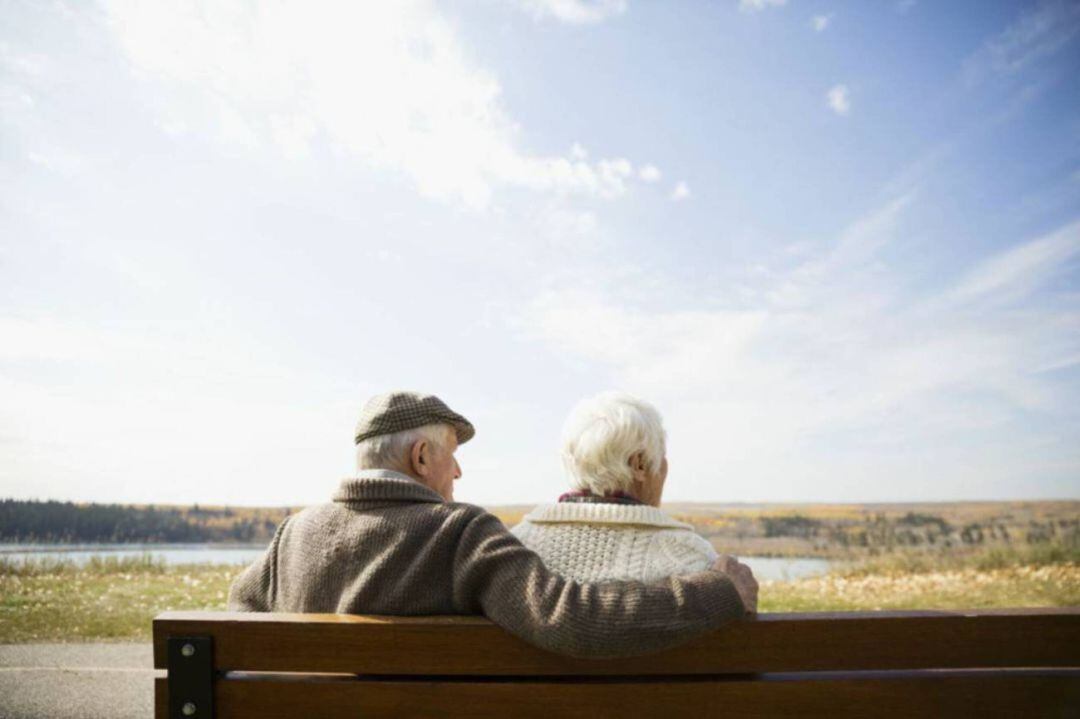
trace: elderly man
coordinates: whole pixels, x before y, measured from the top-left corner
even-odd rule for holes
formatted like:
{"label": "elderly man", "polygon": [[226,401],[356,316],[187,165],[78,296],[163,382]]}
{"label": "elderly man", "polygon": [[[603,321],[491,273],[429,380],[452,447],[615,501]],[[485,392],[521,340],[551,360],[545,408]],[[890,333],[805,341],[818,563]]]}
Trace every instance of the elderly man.
{"label": "elderly man", "polygon": [[265,554],[237,578],[230,591],[229,606],[232,610],[401,615],[484,614],[506,630],[544,649],[577,656],[633,655],[666,648],[739,617],[756,607],[757,586],[746,567],[725,556],[713,569],[652,584],[627,582],[581,583],[550,573],[537,555],[523,546],[494,516],[476,506],[453,501],[453,482],[462,474],[453,452],[474,435],[473,425],[434,396],[395,391],[372,399],[365,405],[355,433],[358,473],[342,482],[330,503],[308,508],[283,520]]}

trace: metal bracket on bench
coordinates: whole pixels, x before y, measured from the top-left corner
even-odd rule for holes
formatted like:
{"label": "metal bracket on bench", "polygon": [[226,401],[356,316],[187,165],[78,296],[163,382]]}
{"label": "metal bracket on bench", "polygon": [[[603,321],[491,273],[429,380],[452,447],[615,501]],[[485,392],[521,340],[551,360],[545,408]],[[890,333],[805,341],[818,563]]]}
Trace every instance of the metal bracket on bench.
{"label": "metal bracket on bench", "polygon": [[169,719],[212,719],[214,714],[213,703],[213,641],[211,637],[167,637]]}

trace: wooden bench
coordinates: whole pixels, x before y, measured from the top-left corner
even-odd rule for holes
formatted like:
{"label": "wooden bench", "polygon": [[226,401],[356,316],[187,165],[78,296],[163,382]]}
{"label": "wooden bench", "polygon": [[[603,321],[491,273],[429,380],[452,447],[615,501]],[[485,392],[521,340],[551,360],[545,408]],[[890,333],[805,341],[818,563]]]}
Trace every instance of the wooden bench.
{"label": "wooden bench", "polygon": [[729,626],[673,650],[635,658],[602,661],[567,658],[536,649],[480,617],[374,617],[329,615],[168,612],[153,622],[155,667],[168,670],[168,677],[156,679],[156,716],[200,719],[417,716],[518,717],[686,716],[749,717],[1080,717],[1080,608],[1036,610],[801,614],[765,614]]}

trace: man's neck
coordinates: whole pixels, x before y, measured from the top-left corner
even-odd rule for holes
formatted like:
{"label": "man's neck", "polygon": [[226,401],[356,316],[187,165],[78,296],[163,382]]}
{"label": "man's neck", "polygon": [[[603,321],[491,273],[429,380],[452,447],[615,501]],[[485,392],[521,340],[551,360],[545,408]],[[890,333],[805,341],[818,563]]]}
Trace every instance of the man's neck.
{"label": "man's neck", "polygon": [[421,478],[413,474],[409,471],[398,467],[367,467],[369,468],[358,469],[355,476],[360,477],[362,473],[374,471],[383,472],[392,472],[405,478],[407,478],[424,486],[428,486]]}
{"label": "man's neck", "polygon": [[360,478],[369,477],[378,474],[390,474],[416,481],[415,478],[408,473],[396,468],[388,467],[365,467],[357,470],[353,476]]}

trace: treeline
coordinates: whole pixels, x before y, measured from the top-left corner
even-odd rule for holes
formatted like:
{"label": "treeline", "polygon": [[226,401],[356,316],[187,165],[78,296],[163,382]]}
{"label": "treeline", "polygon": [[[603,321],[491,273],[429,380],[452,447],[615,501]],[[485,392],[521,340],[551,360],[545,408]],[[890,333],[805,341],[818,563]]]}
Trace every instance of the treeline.
{"label": "treeline", "polygon": [[861,520],[831,521],[799,515],[760,517],[763,533],[766,538],[785,537],[822,541],[836,546],[891,549],[899,547],[941,546],[947,547],[994,544],[1032,544],[1059,543],[1068,546],[1080,546],[1080,518],[1062,518],[1011,522],[1006,518],[954,526],[940,516],[910,512],[898,517],[890,517],[883,513],[875,513]]}
{"label": "treeline", "polygon": [[292,510],[288,508],[265,509],[214,507],[135,506],[112,504],[78,504],[70,502],[0,499],[0,541],[30,543],[145,543],[258,542],[269,541],[277,525]]}
{"label": "treeline", "polygon": [[1059,547],[1080,551],[1080,501],[1066,500],[1040,501],[865,504],[760,505],[756,506],[687,504],[672,506],[675,517],[691,524],[721,551],[750,556],[807,556],[846,559],[900,552],[950,553],[956,551]]}

